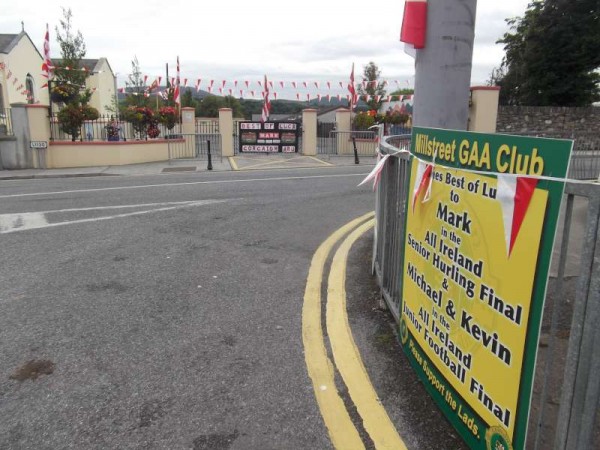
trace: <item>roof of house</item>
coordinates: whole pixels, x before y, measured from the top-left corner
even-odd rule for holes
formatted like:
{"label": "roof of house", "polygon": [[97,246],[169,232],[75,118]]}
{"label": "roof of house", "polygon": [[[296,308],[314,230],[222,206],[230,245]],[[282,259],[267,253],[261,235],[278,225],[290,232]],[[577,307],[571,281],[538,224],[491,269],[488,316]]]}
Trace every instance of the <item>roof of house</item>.
{"label": "roof of house", "polygon": [[[112,73],[112,69],[108,61],[105,57],[100,57],[102,58],[94,59],[88,58],[84,58],[79,61],[79,66],[84,68],[90,72],[99,72],[101,65],[102,61],[105,61],[109,68]],[[52,62],[56,65],[60,65],[64,60],[60,58],[52,58]]]}
{"label": "roof of house", "polygon": [[8,53],[10,49],[14,46],[13,42],[18,35],[19,34],[0,34],[0,53]]}
{"label": "roof of house", "polygon": [[43,60],[43,58],[41,54],[29,36],[25,31],[23,31],[17,34],[0,34],[0,53],[8,54],[19,42],[24,36],[29,40],[36,51],[40,56]]}

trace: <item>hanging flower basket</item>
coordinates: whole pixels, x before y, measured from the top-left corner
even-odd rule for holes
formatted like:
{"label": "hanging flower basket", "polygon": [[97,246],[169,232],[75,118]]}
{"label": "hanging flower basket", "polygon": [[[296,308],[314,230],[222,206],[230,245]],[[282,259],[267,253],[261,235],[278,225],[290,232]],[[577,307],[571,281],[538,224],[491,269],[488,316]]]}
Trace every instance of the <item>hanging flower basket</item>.
{"label": "hanging flower basket", "polygon": [[58,103],[67,103],[75,99],[78,94],[78,89],[72,85],[64,84],[54,85],[51,89],[50,96],[52,101]]}

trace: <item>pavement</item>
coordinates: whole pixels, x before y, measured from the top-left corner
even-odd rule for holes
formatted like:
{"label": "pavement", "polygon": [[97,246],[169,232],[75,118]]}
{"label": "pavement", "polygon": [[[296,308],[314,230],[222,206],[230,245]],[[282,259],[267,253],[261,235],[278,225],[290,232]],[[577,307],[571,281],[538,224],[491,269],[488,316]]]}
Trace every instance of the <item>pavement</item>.
{"label": "pavement", "polygon": [[[34,169],[0,170],[0,180],[55,178],[108,176],[155,175],[162,174],[190,172],[206,172],[208,163],[207,159],[179,159],[174,160],[115,166],[80,167],[53,169]],[[313,156],[306,156],[298,154],[245,154],[232,157],[217,157],[212,159],[212,171],[216,172],[227,171],[234,171],[311,168],[319,168],[355,165],[354,156],[323,155]],[[359,164],[365,166],[373,166],[376,162],[375,157],[371,156],[359,156]]]}

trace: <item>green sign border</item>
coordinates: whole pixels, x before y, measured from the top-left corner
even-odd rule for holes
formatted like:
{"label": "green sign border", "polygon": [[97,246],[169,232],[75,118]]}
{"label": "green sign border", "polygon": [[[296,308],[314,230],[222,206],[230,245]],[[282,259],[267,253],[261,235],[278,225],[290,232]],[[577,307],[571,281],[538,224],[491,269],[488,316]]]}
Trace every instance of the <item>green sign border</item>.
{"label": "green sign border", "polygon": [[[493,175],[497,173],[496,158],[499,147],[504,144],[517,147],[519,154],[530,156],[536,151],[538,156],[544,159],[544,167],[541,176],[556,178],[560,180],[539,180],[536,188],[546,190],[548,194],[548,201],[541,238],[524,347],[524,356],[520,382],[512,447],[517,450],[524,449],[527,432],[540,330],[548,277],[557,224],[565,183],[560,181],[567,176],[573,143],[573,140],[540,138],[499,134],[492,134],[431,128],[413,127],[411,139],[411,164],[409,170],[407,196],[407,204],[410,204],[414,185],[411,181],[413,164],[417,163],[417,158],[429,162],[433,162],[433,156],[421,153],[416,154],[417,134],[432,137],[438,142],[450,143],[456,140],[455,156],[454,161],[437,159],[436,164],[450,168],[475,170]],[[410,332],[406,329],[407,339],[403,339],[403,348],[410,362],[428,391],[447,418],[470,448],[483,450],[487,448],[485,439],[476,439],[436,390],[430,385],[420,364],[413,356],[409,348],[409,340],[413,339],[415,346],[438,374],[440,379],[444,379],[439,373],[432,362],[418,345]],[[490,168],[479,167],[475,164],[462,165],[458,160],[459,142],[465,139],[472,143],[477,141],[479,150],[483,150],[482,143],[488,143],[490,151]],[[488,439],[503,438],[479,418],[484,427]],[[445,386],[476,416],[463,398],[446,381]],[[408,215],[404,216],[405,231],[403,253],[405,253]],[[400,282],[404,293],[404,279]],[[402,320],[399,333],[402,337]],[[403,303],[401,294],[400,312]],[[402,279],[405,276],[403,267]]]}

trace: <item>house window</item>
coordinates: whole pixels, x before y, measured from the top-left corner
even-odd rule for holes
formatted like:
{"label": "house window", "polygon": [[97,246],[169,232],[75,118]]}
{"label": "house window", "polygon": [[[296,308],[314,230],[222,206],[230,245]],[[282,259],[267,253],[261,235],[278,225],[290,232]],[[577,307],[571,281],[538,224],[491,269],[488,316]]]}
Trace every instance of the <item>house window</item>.
{"label": "house window", "polygon": [[33,77],[29,74],[27,74],[26,79],[26,86],[27,94],[26,92],[27,98],[27,103],[32,104],[35,102],[35,98],[34,81]]}

